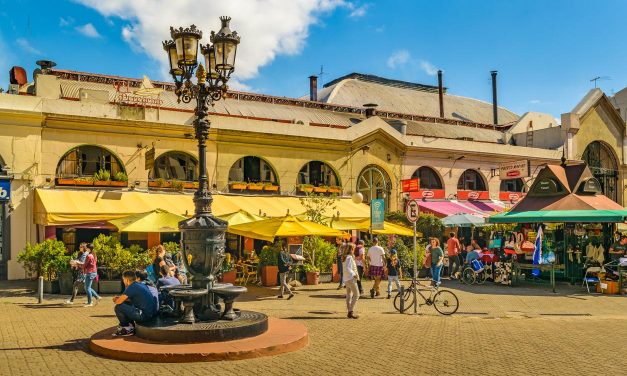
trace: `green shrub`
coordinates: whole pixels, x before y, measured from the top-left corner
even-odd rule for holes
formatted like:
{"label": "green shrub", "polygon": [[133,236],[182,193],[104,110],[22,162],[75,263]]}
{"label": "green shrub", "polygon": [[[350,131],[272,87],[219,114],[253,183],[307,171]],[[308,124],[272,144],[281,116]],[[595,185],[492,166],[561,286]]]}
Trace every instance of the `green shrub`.
{"label": "green shrub", "polygon": [[113,176],[113,180],[116,181],[122,182],[126,182],[128,181],[128,177],[127,176],[124,172],[120,171],[119,171]]}
{"label": "green shrub", "polygon": [[119,256],[119,254],[123,252],[123,247],[116,238],[102,234],[93,239],[94,251],[97,261],[98,267],[104,271],[108,279],[110,280],[114,279],[114,272],[118,271],[121,262],[121,258],[128,256],[126,255]]}
{"label": "green shrub", "polygon": [[303,244],[303,253],[311,267],[312,265],[317,271],[324,272],[331,272],[333,263],[334,264],[337,253],[336,247],[332,244],[317,236],[305,237]]}
{"label": "green shrub", "polygon": [[111,179],[111,172],[109,171],[104,169],[100,169],[99,171],[95,173],[93,177],[94,181],[110,181]]}
{"label": "green shrub", "polygon": [[66,249],[64,243],[55,239],[48,239],[43,242],[32,246],[29,242],[23,251],[18,254],[17,260],[24,265],[24,267],[30,274],[34,274],[38,277],[43,276],[47,281],[51,281],[59,277],[60,274],[68,270],[69,266],[70,256],[66,254]]}
{"label": "green shrub", "polygon": [[260,266],[274,266],[278,265],[278,256],[280,252],[281,248],[280,247],[280,243],[275,243],[273,244],[264,246],[261,251],[259,255],[260,261]]}

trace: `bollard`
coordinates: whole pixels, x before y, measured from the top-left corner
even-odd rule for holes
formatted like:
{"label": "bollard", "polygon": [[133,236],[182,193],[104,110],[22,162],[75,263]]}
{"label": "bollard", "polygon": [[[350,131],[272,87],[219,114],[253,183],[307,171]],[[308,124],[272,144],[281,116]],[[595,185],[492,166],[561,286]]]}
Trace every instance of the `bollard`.
{"label": "bollard", "polygon": [[38,302],[40,305],[43,301],[43,280],[44,282],[43,276],[40,276],[38,279]]}
{"label": "bollard", "polygon": [[399,292],[400,300],[399,305],[401,314],[404,313],[405,308],[404,307],[404,286],[401,285],[400,288]]}

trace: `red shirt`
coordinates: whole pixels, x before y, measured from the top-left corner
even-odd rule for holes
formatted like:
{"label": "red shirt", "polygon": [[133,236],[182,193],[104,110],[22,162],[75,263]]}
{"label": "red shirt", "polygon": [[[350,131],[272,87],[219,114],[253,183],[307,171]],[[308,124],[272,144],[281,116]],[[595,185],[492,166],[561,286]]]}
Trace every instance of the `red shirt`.
{"label": "red shirt", "polygon": [[457,256],[460,250],[460,245],[459,241],[455,238],[449,238],[447,241],[447,252],[448,256]]}
{"label": "red shirt", "polygon": [[83,266],[84,274],[94,273],[97,272],[97,263],[96,258],[93,254],[89,254],[86,258]]}

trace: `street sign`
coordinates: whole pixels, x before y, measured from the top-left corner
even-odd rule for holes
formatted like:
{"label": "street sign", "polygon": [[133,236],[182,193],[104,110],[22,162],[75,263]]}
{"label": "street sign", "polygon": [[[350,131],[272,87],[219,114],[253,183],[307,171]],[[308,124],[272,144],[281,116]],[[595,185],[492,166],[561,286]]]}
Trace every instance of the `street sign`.
{"label": "street sign", "polygon": [[155,151],[154,147],[146,151],[145,156],[145,170],[150,170],[153,168],[155,160]]}
{"label": "street sign", "polygon": [[419,206],[417,201],[415,200],[409,200],[407,204],[406,209],[406,213],[407,219],[411,222],[415,223],[418,220],[419,216]]}
{"label": "street sign", "polygon": [[408,192],[416,192],[420,190],[420,179],[416,178],[411,178],[413,179],[407,179],[401,180],[402,186],[402,191],[403,193]]}
{"label": "street sign", "polygon": [[385,210],[385,203],[384,199],[373,199],[371,202],[371,230],[384,230]]}
{"label": "street sign", "polygon": [[0,201],[6,201],[10,200],[11,188],[11,181],[8,179],[4,179],[0,180]]}
{"label": "street sign", "polygon": [[499,168],[499,176],[500,180],[505,180],[512,179],[530,177],[530,160],[520,160],[518,161],[510,162],[501,164]]}

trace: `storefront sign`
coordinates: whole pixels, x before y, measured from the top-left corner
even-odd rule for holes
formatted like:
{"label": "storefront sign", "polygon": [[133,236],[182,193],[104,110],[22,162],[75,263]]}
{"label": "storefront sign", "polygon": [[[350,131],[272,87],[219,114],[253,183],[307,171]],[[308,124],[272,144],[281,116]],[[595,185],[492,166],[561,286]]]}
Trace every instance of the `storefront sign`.
{"label": "storefront sign", "polygon": [[458,190],[457,193],[457,198],[460,200],[488,200],[489,198],[489,192],[487,191],[476,191]]}
{"label": "storefront sign", "polygon": [[0,201],[6,201],[10,200],[11,188],[11,181],[8,179],[4,179],[0,180]]}
{"label": "storefront sign", "polygon": [[525,193],[519,192],[500,192],[499,195],[499,200],[503,201],[507,201],[516,202],[522,198],[523,196],[524,198]]}
{"label": "storefront sign", "polygon": [[146,76],[139,89],[134,91],[129,86],[129,82],[122,80],[114,82],[113,86],[115,87],[116,91],[114,102],[120,104],[154,107],[160,107],[164,101],[159,98],[159,94],[164,90],[162,89],[154,88]]}
{"label": "storefront sign", "polygon": [[500,180],[504,180],[520,178],[529,177],[530,175],[530,162],[527,160],[520,160],[522,161],[517,161],[500,164],[499,173]]}
{"label": "storefront sign", "polygon": [[410,198],[415,199],[444,199],[445,197],[445,190],[441,189],[436,189],[432,190],[426,189],[421,189],[421,190],[414,192],[410,192]]}
{"label": "storefront sign", "polygon": [[558,194],[563,192],[563,190],[554,179],[550,178],[546,178],[541,180],[534,184],[530,193],[534,195],[542,196],[553,195]]}
{"label": "storefront sign", "polygon": [[384,230],[385,208],[385,203],[384,199],[373,199],[371,202],[371,230]]}
{"label": "storefront sign", "polygon": [[402,191],[403,193],[408,192],[415,192],[420,190],[420,179],[416,178],[412,178],[414,179],[405,179],[401,181],[402,183]]}

